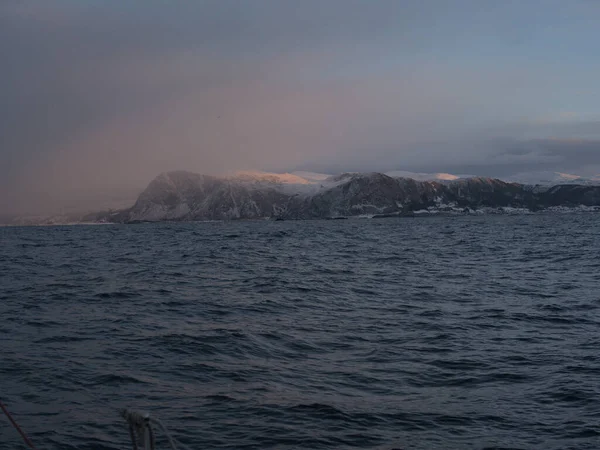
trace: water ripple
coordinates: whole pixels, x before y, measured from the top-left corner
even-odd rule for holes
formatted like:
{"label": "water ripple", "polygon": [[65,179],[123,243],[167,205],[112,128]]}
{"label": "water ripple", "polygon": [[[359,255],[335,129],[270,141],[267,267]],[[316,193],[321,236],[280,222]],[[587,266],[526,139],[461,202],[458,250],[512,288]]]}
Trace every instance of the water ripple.
{"label": "water ripple", "polygon": [[[400,219],[361,221],[173,223],[94,227],[0,228],[0,396],[40,449],[113,449],[129,448],[128,431],[116,412],[123,406],[146,410],[159,417],[179,440],[193,448],[268,449],[336,449],[345,448],[400,449],[600,449],[600,321],[598,216],[592,215],[531,216]],[[19,449],[19,438],[13,430],[0,423],[0,450]]]}

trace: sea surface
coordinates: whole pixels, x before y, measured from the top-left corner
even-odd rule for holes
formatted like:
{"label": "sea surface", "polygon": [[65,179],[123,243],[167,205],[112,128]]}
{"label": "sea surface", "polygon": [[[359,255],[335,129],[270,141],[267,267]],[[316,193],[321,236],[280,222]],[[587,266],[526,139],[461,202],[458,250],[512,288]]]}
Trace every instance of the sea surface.
{"label": "sea surface", "polygon": [[[118,410],[125,407],[146,411],[161,420],[176,440],[193,449],[600,449],[600,214],[548,214],[544,215],[321,221],[178,223],[127,225],[0,228],[0,398],[39,450],[131,449],[128,429]],[[0,450],[26,448],[6,418],[0,413]],[[167,449],[164,439],[157,448]]]}

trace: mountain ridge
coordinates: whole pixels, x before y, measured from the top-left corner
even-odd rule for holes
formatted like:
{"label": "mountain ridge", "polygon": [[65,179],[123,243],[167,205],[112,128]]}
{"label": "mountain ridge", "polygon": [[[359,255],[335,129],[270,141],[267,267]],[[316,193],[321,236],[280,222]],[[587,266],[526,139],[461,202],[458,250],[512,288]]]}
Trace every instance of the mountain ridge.
{"label": "mountain ridge", "polygon": [[417,212],[472,212],[484,209],[507,208],[536,211],[553,207],[600,207],[600,186],[565,184],[537,190],[531,186],[485,177],[458,178],[453,180],[425,181],[390,176],[380,172],[360,173],[342,173],[314,183],[300,183],[295,191],[291,188],[294,184],[277,179],[254,177],[220,177],[196,174],[184,171],[162,173],[151,182],[132,207],[113,216],[116,221],[125,222],[168,220],[217,220],[273,218],[280,219],[313,219],[386,215],[406,215]]}
{"label": "mountain ridge", "polygon": [[[397,176],[400,172],[347,172],[335,175],[319,174],[309,172],[277,174],[262,172],[240,172],[222,176],[206,175],[180,170],[161,173],[148,184],[131,207],[92,213],[3,219],[4,223],[16,225],[42,225],[84,223],[127,223],[163,221],[193,221],[249,219],[322,219],[342,217],[382,217],[430,214],[525,213],[543,210],[574,210],[591,211],[600,210],[600,185],[571,183],[554,185],[531,185],[485,177],[456,176],[448,174],[432,174],[439,177],[433,180]],[[426,178],[427,174],[420,174],[421,178]]]}

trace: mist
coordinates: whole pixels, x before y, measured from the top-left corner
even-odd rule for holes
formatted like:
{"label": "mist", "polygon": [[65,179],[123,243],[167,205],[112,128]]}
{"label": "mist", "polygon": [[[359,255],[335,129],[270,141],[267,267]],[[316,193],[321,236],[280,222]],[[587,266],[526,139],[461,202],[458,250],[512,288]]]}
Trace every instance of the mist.
{"label": "mist", "polygon": [[[600,91],[596,88],[600,65],[592,50],[600,39],[597,26],[600,10],[593,2],[543,2],[505,3],[462,1],[449,8],[446,1],[289,1],[115,2],[5,1],[0,4],[0,52],[4,69],[0,72],[0,214],[46,213],[128,206],[151,179],[162,172],[181,169],[210,174],[247,169],[274,171],[314,170],[323,172],[407,170],[501,176],[528,170],[556,170],[588,175],[600,173]],[[527,20],[535,12],[537,27]]]}

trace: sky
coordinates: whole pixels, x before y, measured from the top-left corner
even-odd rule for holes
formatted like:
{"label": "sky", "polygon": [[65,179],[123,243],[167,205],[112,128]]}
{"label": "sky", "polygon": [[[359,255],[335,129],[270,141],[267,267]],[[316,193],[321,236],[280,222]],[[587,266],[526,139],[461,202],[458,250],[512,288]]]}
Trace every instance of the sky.
{"label": "sky", "polygon": [[595,0],[227,0],[165,1],[151,0],[1,0],[0,11],[0,213],[29,213],[87,207],[92,209],[129,201],[160,172],[180,169],[209,174],[249,169],[280,172],[303,170],[324,172],[405,170],[409,171],[463,173],[500,177],[528,171],[562,171],[586,176],[600,173],[600,2]]}

